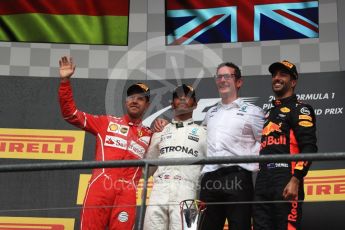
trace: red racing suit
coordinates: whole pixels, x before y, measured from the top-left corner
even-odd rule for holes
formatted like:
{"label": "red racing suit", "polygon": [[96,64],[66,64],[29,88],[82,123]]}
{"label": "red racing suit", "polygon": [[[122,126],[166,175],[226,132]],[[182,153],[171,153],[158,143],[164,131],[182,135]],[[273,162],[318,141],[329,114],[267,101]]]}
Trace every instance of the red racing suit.
{"label": "red racing suit", "polygon": [[[285,187],[293,176],[299,179],[298,200],[304,200],[303,179],[307,173],[311,162],[304,161],[288,163],[260,163],[260,170],[257,177],[256,182],[254,199],[257,203],[253,205],[254,226],[254,230],[269,229],[275,230],[286,229],[300,229],[302,209],[302,202],[295,201],[284,203],[262,203],[259,201],[279,201],[283,200],[283,192]],[[298,101],[296,95],[286,98],[273,101],[274,107],[267,111],[262,134],[260,155],[283,154],[314,153],[317,152],[316,123],[314,111],[310,105]]]}
{"label": "red racing suit", "polygon": [[[127,168],[108,168],[94,169],[87,189],[81,214],[81,220],[80,229],[84,230],[105,229],[120,230],[133,228],[135,222],[136,202],[136,189],[138,182],[142,175],[142,171],[140,167],[131,167]],[[86,131],[90,132],[96,136],[96,145],[95,158],[97,161],[142,159],[144,156],[149,145],[152,132],[147,128],[141,125],[141,121],[134,123],[130,121],[128,115],[121,117],[116,117],[108,115],[100,115],[100,116],[88,114],[77,109],[73,98],[72,89],[69,81],[60,84],[59,91],[59,100],[62,113],[65,120],[74,125]]]}

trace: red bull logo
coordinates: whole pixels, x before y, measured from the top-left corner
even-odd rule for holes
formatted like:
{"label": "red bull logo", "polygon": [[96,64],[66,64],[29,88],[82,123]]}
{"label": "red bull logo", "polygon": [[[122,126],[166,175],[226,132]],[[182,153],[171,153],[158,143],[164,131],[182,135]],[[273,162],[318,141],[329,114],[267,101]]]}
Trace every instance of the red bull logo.
{"label": "red bull logo", "polygon": [[286,137],[282,135],[276,138],[272,136],[265,137],[265,138],[261,143],[261,148],[265,148],[266,146],[275,145],[286,145]]}
{"label": "red bull logo", "polygon": [[265,136],[262,141],[261,144],[261,148],[265,148],[266,146],[275,145],[286,145],[286,139],[285,135],[281,135],[278,137],[273,136],[269,136],[270,134],[275,132],[282,133],[281,127],[282,123],[277,124],[273,122],[270,121],[264,128],[262,132],[262,135]]}
{"label": "red bull logo", "polygon": [[281,129],[280,130],[282,124],[281,123],[277,124],[273,122],[270,121],[264,128],[262,132],[262,135],[268,136],[270,133],[277,132],[282,132]]}

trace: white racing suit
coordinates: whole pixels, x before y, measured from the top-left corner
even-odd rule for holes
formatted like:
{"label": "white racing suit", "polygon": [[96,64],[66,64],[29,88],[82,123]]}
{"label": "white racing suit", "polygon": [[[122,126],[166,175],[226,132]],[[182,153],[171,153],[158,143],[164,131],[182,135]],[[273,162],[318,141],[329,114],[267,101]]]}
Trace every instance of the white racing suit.
{"label": "white racing suit", "polygon": [[[182,222],[179,204],[182,200],[191,199],[196,199],[202,165],[184,165],[182,166],[159,166],[153,176],[154,182],[150,197],[149,204],[146,211],[144,225],[144,230],[182,230]],[[153,134],[147,154],[147,158],[188,158],[192,157],[196,159],[199,157],[205,157],[207,149],[206,142],[206,127],[195,124],[191,119],[183,122],[179,122],[173,121],[164,128],[162,132]]]}

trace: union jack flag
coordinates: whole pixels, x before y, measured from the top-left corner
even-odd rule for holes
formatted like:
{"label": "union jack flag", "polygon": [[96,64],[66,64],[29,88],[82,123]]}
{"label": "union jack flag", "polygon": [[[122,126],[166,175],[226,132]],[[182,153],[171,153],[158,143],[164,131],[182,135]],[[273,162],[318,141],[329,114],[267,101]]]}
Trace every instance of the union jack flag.
{"label": "union jack flag", "polygon": [[319,36],[318,15],[318,1],[302,0],[166,0],[166,37],[168,45],[188,44],[199,43],[222,43],[252,41],[277,40],[307,38],[314,38]]}

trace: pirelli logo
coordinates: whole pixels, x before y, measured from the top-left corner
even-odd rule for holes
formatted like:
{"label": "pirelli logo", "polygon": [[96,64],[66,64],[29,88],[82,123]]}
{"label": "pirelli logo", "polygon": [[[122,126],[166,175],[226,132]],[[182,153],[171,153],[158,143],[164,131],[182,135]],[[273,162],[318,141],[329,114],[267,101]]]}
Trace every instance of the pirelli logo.
{"label": "pirelli logo", "polygon": [[75,220],[71,218],[47,218],[25,217],[0,217],[0,229],[13,230],[38,230],[42,229],[47,230],[74,230],[74,226]]}
{"label": "pirelli logo", "polygon": [[321,170],[309,171],[309,172],[304,181],[304,186],[306,198],[305,196],[305,201],[332,201],[345,200],[345,169],[338,169],[336,170]]}
{"label": "pirelli logo", "polygon": [[0,158],[38,159],[59,160],[82,160],[85,132],[83,131],[61,130],[49,130],[27,129],[6,129],[0,128]]}

